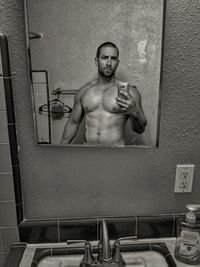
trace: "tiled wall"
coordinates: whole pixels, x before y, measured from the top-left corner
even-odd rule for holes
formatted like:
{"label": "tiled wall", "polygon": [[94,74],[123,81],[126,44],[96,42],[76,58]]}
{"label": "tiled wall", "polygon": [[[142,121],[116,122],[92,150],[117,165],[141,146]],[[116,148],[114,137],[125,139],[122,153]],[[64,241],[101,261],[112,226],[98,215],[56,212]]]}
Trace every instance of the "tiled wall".
{"label": "tiled wall", "polygon": [[10,152],[10,148],[8,136],[7,117],[5,99],[3,82],[3,78],[0,77],[0,267],[2,266],[5,259],[9,251],[10,246],[13,242],[17,242],[19,239],[17,226],[15,201],[14,192],[13,178],[12,171],[12,166]]}
{"label": "tiled wall", "polygon": [[19,230],[20,236],[22,242],[31,243],[42,243],[63,242],[67,242],[67,240],[83,240],[92,241],[100,239],[100,226],[102,219],[106,222],[108,229],[108,235],[111,240],[115,240],[119,238],[133,236],[139,239],[144,238],[153,238],[174,237],[176,234],[176,219],[184,215],[160,215],[158,216],[141,216],[119,217],[87,218],[67,219],[47,220],[49,221],[41,220],[27,220],[20,224]]}

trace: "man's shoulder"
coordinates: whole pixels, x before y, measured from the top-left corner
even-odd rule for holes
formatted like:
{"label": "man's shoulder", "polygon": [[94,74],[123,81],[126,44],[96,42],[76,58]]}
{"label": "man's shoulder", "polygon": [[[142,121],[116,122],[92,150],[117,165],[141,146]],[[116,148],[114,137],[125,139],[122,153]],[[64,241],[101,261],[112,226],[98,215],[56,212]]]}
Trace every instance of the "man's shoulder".
{"label": "man's shoulder", "polygon": [[80,88],[79,90],[84,90],[88,89],[97,85],[98,80],[97,79],[93,79],[95,80],[90,81]]}
{"label": "man's shoulder", "polygon": [[129,82],[128,85],[129,89],[135,92],[138,92],[138,90],[136,86],[135,85],[131,85]]}
{"label": "man's shoulder", "polygon": [[136,86],[134,85],[128,84],[128,89],[130,94],[132,94],[135,98],[140,99],[141,97],[140,93]]}
{"label": "man's shoulder", "polygon": [[93,79],[95,80],[90,81],[84,85],[79,89],[77,93],[80,95],[84,94],[84,92],[93,87],[96,86],[98,81],[96,80],[98,79]]}

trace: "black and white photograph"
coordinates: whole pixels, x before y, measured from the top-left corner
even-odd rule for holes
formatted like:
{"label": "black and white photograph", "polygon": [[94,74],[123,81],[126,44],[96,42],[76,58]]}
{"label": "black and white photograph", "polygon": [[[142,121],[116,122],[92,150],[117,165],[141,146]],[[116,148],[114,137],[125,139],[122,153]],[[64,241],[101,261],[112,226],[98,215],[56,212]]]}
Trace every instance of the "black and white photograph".
{"label": "black and white photograph", "polygon": [[0,267],[200,267],[200,89],[200,0],[0,0]]}

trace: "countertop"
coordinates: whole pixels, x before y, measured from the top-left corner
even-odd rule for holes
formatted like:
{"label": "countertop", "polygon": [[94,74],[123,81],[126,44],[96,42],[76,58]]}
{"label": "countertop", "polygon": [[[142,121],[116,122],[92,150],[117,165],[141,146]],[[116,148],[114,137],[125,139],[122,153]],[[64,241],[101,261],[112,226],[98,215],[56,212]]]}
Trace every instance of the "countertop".
{"label": "countertop", "polygon": [[[49,247],[53,248],[66,247],[66,243],[47,243],[43,244],[27,244],[27,245],[25,250],[20,264],[19,267],[27,267],[31,266],[31,264],[35,251],[36,248],[40,248]],[[165,242],[165,243],[169,250],[177,266],[178,267],[190,267],[193,265],[190,265],[177,261],[174,256],[174,251],[176,240],[176,238],[163,238],[159,239],[158,238],[154,239],[141,239],[133,241],[129,241],[130,244],[141,243],[145,243],[152,242],[156,243]],[[92,246],[93,244],[95,245],[98,243],[96,242],[91,242]],[[196,265],[194,266],[200,267],[200,264]],[[73,247],[75,245],[68,245]]]}

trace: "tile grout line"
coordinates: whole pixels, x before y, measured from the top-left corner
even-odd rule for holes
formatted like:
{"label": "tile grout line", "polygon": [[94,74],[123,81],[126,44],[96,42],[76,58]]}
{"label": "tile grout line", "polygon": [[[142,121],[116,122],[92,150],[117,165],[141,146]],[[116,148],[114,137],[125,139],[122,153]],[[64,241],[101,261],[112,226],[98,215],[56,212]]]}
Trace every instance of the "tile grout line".
{"label": "tile grout line", "polygon": [[16,200],[3,200],[1,201],[0,199],[0,203],[12,203],[16,204],[15,201]]}
{"label": "tile grout line", "polygon": [[172,215],[173,219],[173,222],[172,233],[173,238],[175,235],[175,226],[176,220],[175,215]]}
{"label": "tile grout line", "polygon": [[7,142],[0,142],[0,145],[9,145],[11,143]]}
{"label": "tile grout line", "polygon": [[97,226],[96,224],[97,229],[97,233],[96,240],[99,240],[100,235],[99,230],[99,221],[100,221],[99,217],[96,218],[96,222]]}
{"label": "tile grout line", "polygon": [[136,223],[135,228],[135,234],[138,238],[138,219],[136,215],[135,218]]}
{"label": "tile grout line", "polygon": [[18,229],[18,227],[16,226],[0,226],[0,230],[5,229],[11,229],[9,230],[14,229]]}
{"label": "tile grout line", "polygon": [[57,228],[58,234],[58,242],[60,243],[61,242],[60,239],[61,241],[60,236],[60,220],[58,218],[57,223],[58,230]]}

